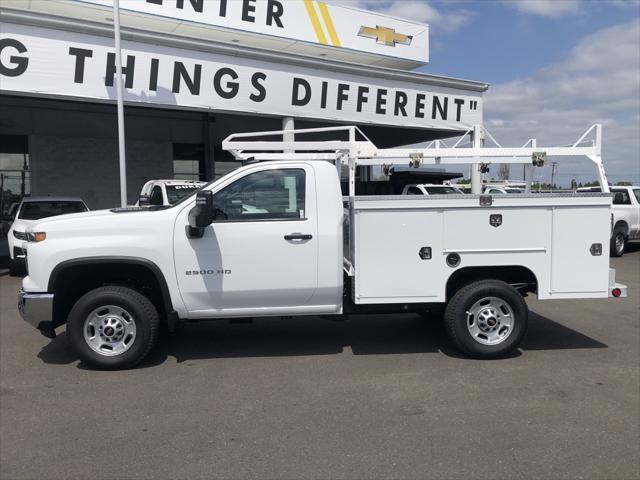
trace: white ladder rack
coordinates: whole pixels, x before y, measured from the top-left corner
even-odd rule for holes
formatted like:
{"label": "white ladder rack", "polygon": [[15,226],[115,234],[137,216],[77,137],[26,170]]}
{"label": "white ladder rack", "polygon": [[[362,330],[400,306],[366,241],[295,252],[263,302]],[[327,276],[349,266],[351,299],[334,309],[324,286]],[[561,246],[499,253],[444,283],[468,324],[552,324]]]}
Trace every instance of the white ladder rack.
{"label": "white ladder rack", "polygon": [[[271,161],[276,160],[322,160],[335,162],[338,169],[344,164],[349,165],[349,197],[355,196],[355,170],[357,166],[405,166],[418,167],[426,165],[452,165],[479,164],[488,166],[494,163],[503,164],[519,164],[530,165],[526,172],[526,192],[530,191],[532,177],[531,169],[545,164],[547,157],[585,156],[595,163],[602,193],[610,191],[601,155],[602,124],[594,124],[575,142],[569,146],[549,147],[538,147],[535,139],[528,140],[523,147],[510,148],[501,146],[483,126],[477,125],[466,131],[453,147],[442,147],[443,141],[436,140],[422,148],[397,148],[379,149],[357,126],[346,126],[229,134],[221,146],[239,160]],[[347,140],[282,140],[284,134],[312,136],[327,133],[346,136]],[[481,143],[476,139],[486,139],[493,141],[494,147],[474,146]],[[465,147],[459,146],[468,135],[472,138],[471,146]],[[265,137],[279,137],[274,140],[264,140]]]}

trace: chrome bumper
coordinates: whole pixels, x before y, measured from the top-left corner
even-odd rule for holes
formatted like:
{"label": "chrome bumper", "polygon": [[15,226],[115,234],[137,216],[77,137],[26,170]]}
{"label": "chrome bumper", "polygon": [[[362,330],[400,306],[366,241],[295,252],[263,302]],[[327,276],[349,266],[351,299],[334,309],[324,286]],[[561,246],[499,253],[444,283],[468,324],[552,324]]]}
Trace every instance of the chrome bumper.
{"label": "chrome bumper", "polygon": [[30,293],[20,290],[18,297],[18,309],[22,318],[28,323],[39,330],[44,335],[50,338],[55,338],[55,331],[53,325],[53,302],[54,294],[46,293]]}

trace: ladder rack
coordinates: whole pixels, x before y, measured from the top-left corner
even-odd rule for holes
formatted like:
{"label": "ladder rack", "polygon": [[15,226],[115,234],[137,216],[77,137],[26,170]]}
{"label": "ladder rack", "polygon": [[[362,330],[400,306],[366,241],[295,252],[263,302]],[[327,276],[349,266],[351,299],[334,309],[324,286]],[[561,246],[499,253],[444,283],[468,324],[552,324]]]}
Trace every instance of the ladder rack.
{"label": "ladder rack", "polygon": [[[231,134],[223,142],[221,146],[239,160],[271,161],[276,160],[316,160],[333,161],[339,170],[342,164],[349,165],[349,197],[355,196],[355,170],[357,166],[408,166],[418,168],[425,165],[461,165],[522,164],[526,165],[526,192],[530,191],[532,176],[531,168],[544,166],[548,157],[586,156],[596,165],[601,191],[610,192],[601,156],[602,124],[594,124],[575,142],[569,146],[551,147],[538,147],[535,139],[528,140],[523,147],[502,147],[483,126],[477,125],[465,132],[453,147],[442,147],[443,141],[436,140],[421,148],[397,148],[379,149],[357,126],[344,126]],[[342,136],[348,139],[326,140],[281,140],[295,135],[312,136],[317,134]],[[491,147],[480,146],[486,137],[496,145]],[[472,146],[460,147],[461,143],[469,135]],[[274,140],[264,140],[269,137],[279,137]]]}

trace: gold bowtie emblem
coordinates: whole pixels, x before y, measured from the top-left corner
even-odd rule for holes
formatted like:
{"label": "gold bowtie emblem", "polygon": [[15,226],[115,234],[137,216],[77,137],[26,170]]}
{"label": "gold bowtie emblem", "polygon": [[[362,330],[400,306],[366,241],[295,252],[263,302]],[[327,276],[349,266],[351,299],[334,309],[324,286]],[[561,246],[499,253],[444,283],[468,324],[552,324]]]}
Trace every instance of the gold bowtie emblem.
{"label": "gold bowtie emblem", "polygon": [[358,35],[361,36],[375,39],[377,43],[389,46],[395,46],[397,44],[410,45],[413,36],[396,33],[395,29],[378,26],[376,28],[361,26]]}

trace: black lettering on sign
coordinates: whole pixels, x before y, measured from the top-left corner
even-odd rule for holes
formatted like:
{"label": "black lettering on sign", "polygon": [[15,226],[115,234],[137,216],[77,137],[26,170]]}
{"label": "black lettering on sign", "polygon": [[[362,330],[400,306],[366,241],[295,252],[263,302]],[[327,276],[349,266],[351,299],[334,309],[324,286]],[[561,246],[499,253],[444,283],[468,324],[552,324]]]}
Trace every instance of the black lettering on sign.
{"label": "black lettering on sign", "polygon": [[191,94],[195,95],[199,95],[200,91],[201,77],[202,66],[199,64],[194,64],[194,69],[193,78],[191,77],[184,64],[181,62],[176,61],[174,64],[172,91],[174,93],[180,93],[181,80],[185,80],[184,81]]}
{"label": "black lettering on sign", "polygon": [[[192,7],[195,12],[202,13],[203,11],[203,4],[204,0],[189,0]],[[184,1],[186,0],[177,0],[176,5],[177,9],[184,9]]]}
{"label": "black lettering on sign", "polygon": [[416,95],[416,101],[415,114],[416,118],[424,118],[424,114],[426,95],[424,94],[420,94],[420,93]]}
{"label": "black lettering on sign", "polygon": [[433,99],[432,114],[432,119],[436,119],[438,112],[442,120],[447,120],[448,106],[448,97],[444,97],[444,103],[441,103],[440,98],[434,95]]}
{"label": "black lettering on sign", "polygon": [[149,89],[152,91],[157,91],[158,74],[159,66],[159,59],[153,58],[151,60],[150,72]]}
{"label": "black lettering on sign", "polygon": [[394,111],[394,116],[398,116],[400,112],[405,118],[407,115],[405,108],[407,104],[408,98],[406,93],[400,91],[396,91]]}
{"label": "black lettering on sign", "polygon": [[377,91],[376,102],[376,114],[385,114],[386,112],[386,100],[387,90],[385,89],[380,89]]}
{"label": "black lettering on sign", "polygon": [[267,18],[266,22],[270,27],[274,22],[280,28],[284,28],[282,23],[281,18],[284,12],[283,5],[279,1],[275,0],[268,0],[267,7]]}
{"label": "black lettering on sign", "polygon": [[[309,83],[305,80],[298,77],[293,77],[292,100],[292,106],[304,106],[308,104],[311,98],[311,87]],[[301,99],[300,97],[300,87],[304,87],[304,93]]]}
{"label": "black lettering on sign", "polygon": [[255,15],[254,17],[255,11],[255,0],[243,0],[242,15],[242,20],[248,22],[255,23]]}
{"label": "black lettering on sign", "polygon": [[84,79],[84,75],[85,61],[86,58],[91,58],[93,54],[93,50],[71,47],[69,49],[69,54],[76,57],[75,64],[74,83],[83,83]]}
{"label": "black lettering on sign", "polygon": [[[26,70],[29,62],[28,57],[20,57],[11,55],[8,59],[13,66],[13,68],[4,65],[0,58],[0,75],[11,77],[16,77],[22,75]],[[19,53],[27,53],[27,48],[21,42],[15,39],[5,38],[0,40],[0,55],[5,48],[13,48]]]}
{"label": "black lettering on sign", "polygon": [[324,81],[322,82],[321,91],[321,105],[320,105],[322,109],[326,109],[327,105],[328,84],[328,82]]}
{"label": "black lettering on sign", "polygon": [[249,98],[255,102],[262,102],[266,97],[266,90],[263,84],[260,83],[259,80],[264,80],[268,77],[265,73],[261,72],[257,72],[252,75],[251,80],[252,86],[256,89],[258,93],[252,93]]}
{"label": "black lettering on sign", "polygon": [[357,101],[357,112],[362,112],[362,107],[364,103],[368,102],[368,97],[367,95],[369,91],[369,87],[363,86],[359,86],[358,88]]}
{"label": "black lettering on sign", "polygon": [[[126,61],[126,66],[122,68],[122,73],[125,77],[125,88],[132,88],[133,86],[135,63],[135,57],[127,54]],[[116,73],[116,64],[115,66],[116,57],[115,53],[107,53],[107,63],[105,77],[105,86],[114,86],[114,77]]]}
{"label": "black lettering on sign", "polygon": [[342,106],[344,101],[348,100],[348,93],[350,86],[347,84],[338,83],[338,87],[337,102],[336,107],[338,111],[342,110]]}
{"label": "black lettering on sign", "polygon": [[454,102],[456,105],[456,121],[460,121],[461,119],[461,109],[464,104],[465,104],[465,100],[463,99],[455,99]]}
{"label": "black lettering on sign", "polygon": [[232,78],[232,80],[238,80],[238,75],[232,68],[225,67],[218,70],[214,76],[214,88],[217,94],[221,97],[227,99],[231,99],[235,97],[238,93],[239,89],[239,83],[232,81],[228,81],[223,89],[222,80],[224,76],[228,76]]}

